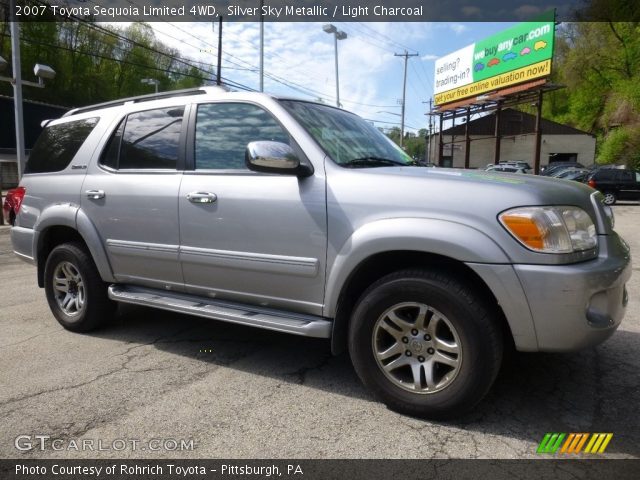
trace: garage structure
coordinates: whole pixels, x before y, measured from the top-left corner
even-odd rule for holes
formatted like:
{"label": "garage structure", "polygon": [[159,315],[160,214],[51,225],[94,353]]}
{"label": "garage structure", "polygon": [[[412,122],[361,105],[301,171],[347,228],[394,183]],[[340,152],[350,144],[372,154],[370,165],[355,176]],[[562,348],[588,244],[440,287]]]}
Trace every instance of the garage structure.
{"label": "garage structure", "polygon": [[[439,165],[443,167],[465,168],[466,149],[470,147],[468,168],[484,168],[495,161],[496,135],[500,140],[499,161],[526,161],[533,167],[531,152],[535,152],[536,136],[536,116],[511,108],[504,108],[499,114],[498,130],[496,132],[496,122],[497,110],[463,124],[459,124],[442,131],[443,144]],[[539,163],[541,167],[560,161],[576,161],[586,166],[595,162],[596,139],[593,134],[540,117],[541,140],[540,144]],[[438,159],[439,133],[434,133],[428,141],[431,148],[430,158]],[[468,132],[469,142],[465,141]]]}

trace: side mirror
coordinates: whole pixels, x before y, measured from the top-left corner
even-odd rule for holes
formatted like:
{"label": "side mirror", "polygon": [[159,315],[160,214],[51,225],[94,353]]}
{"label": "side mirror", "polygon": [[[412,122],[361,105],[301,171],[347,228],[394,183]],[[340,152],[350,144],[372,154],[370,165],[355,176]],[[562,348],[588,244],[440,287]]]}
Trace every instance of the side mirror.
{"label": "side mirror", "polygon": [[245,162],[248,169],[255,171],[268,173],[287,174],[305,177],[310,176],[313,172],[309,166],[301,164],[299,159],[291,147],[285,143],[270,141],[257,141],[248,143],[245,155]]}

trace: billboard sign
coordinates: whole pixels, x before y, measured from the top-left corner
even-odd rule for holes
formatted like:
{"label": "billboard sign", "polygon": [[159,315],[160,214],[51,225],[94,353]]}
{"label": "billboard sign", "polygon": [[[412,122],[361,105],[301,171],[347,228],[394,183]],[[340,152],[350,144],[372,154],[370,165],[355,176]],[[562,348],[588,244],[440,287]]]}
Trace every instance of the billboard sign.
{"label": "billboard sign", "polygon": [[435,104],[440,105],[480,95],[488,92],[550,75],[553,50],[555,24],[553,10],[536,21],[521,23],[436,60],[434,88]]}

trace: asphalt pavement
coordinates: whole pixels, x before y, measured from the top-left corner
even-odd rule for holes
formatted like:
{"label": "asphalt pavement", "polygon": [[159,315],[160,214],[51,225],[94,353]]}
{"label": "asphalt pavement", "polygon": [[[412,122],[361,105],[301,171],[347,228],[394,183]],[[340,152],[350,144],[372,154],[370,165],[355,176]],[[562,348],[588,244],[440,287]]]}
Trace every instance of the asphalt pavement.
{"label": "asphalt pavement", "polygon": [[[506,458],[535,458],[538,444],[546,432],[613,432],[605,458],[640,458],[640,422],[637,415],[640,396],[640,276],[637,257],[634,261],[634,275],[628,285],[630,301],[622,327],[603,345],[573,354],[519,354],[508,360],[489,395],[474,411],[452,422],[425,421],[396,414],[372,398],[357,379],[347,355],[332,357],[326,341],[296,337],[140,307],[121,306],[110,325],[92,334],[76,334],[63,330],[51,315],[43,291],[37,287],[35,268],[18,260],[11,252],[8,227],[0,228],[0,458]],[[640,251],[640,205],[630,204],[615,206],[616,228],[638,256]]]}

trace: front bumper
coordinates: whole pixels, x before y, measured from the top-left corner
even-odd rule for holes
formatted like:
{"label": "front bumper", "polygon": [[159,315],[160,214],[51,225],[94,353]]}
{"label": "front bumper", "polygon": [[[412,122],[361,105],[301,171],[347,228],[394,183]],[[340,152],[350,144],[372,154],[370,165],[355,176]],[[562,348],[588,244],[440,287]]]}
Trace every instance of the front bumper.
{"label": "front bumper", "polygon": [[599,236],[599,253],[597,259],[570,265],[514,265],[513,267],[520,282],[528,303],[534,326],[539,351],[572,351],[598,344],[606,340],[617,328],[625,314],[628,297],[625,285],[631,275],[631,260],[629,248],[620,236],[614,234]]}

